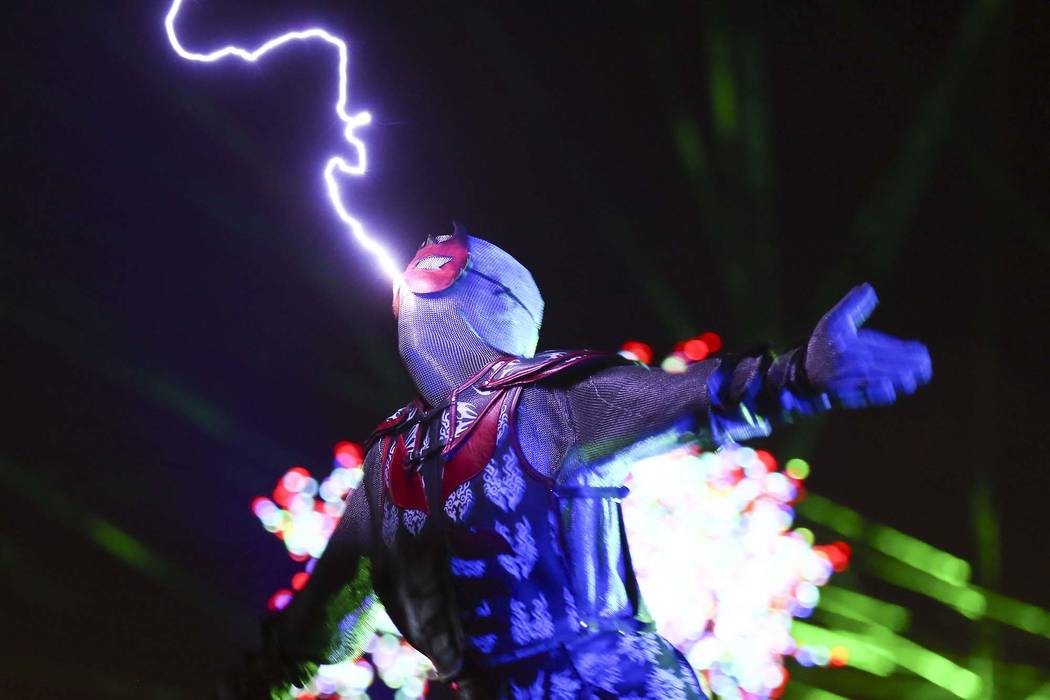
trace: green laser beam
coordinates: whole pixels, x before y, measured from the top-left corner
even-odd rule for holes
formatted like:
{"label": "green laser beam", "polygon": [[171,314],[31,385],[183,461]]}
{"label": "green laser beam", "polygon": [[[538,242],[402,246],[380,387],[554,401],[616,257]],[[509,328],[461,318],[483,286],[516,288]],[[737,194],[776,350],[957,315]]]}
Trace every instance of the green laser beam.
{"label": "green laser beam", "polygon": [[909,565],[923,570],[932,576],[954,586],[965,586],[971,577],[971,566],[967,561],[887,526],[871,524],[866,534],[866,542],[874,549]]}
{"label": "green laser beam", "polygon": [[[268,438],[252,433],[215,405],[198,395],[191,392],[172,380],[150,373],[90,340],[70,324],[59,321],[40,313],[34,313],[24,307],[0,303],[0,319],[7,319],[27,334],[69,360],[131,389],[159,407],[169,411],[213,439],[233,445],[263,465],[278,463],[294,464],[299,458],[290,451],[273,444]],[[254,483],[238,470],[232,470],[234,474],[241,475],[246,484]]]}
{"label": "green laser beam", "polygon": [[797,507],[799,514],[819,524],[834,530],[851,539],[863,541],[877,551],[899,560],[952,586],[966,586],[971,572],[970,564],[962,559],[890,527],[870,522],[854,510],[836,503],[818,494],[810,493]]}
{"label": "green laser beam", "polygon": [[479,54],[489,57],[489,62],[513,88],[512,93],[520,98],[531,117],[531,124],[545,144],[562,154],[565,163],[564,172],[583,197],[588,195],[598,215],[603,244],[630,263],[623,268],[651,304],[654,314],[675,337],[687,337],[696,332],[695,312],[687,307],[669,283],[669,277],[649,261],[640,238],[614,195],[591,163],[591,159],[581,146],[566,135],[551,109],[552,101],[535,76],[528,62],[517,48],[515,40],[503,27],[497,17],[481,3],[465,3],[459,6],[451,32],[474,42]]}
{"label": "green laser beam", "polygon": [[983,594],[969,586],[961,586],[949,583],[920,569],[890,557],[871,556],[864,565],[870,572],[891,583],[900,587],[923,595],[950,607],[971,620],[977,620],[985,613],[987,602]]}
{"label": "green laser beam", "polygon": [[929,576],[924,572],[888,557],[870,558],[864,565],[872,573],[895,585],[923,595],[954,609],[971,620],[989,619],[1030,634],[1050,639],[1050,612],[1038,606],[1015,599],[979,586],[953,586],[943,581]]}
{"label": "green laser beam", "polygon": [[828,629],[795,620],[792,625],[792,634],[798,643],[807,645],[842,646],[848,650],[848,665],[881,676],[888,676],[899,666],[961,698],[968,700],[977,696],[981,689],[982,681],[976,673],[959,665],[942,655],[883,627],[872,625],[867,632]]}
{"label": "green laser beam", "polygon": [[1033,693],[1028,696],[1026,700],[1050,700],[1050,682],[1049,682],[1036,689]]}
{"label": "green laser beam", "polygon": [[825,585],[820,590],[820,600],[818,608],[861,622],[885,627],[894,632],[901,632],[907,629],[910,619],[910,612],[904,607],[883,601],[864,594],[834,585]]}
{"label": "green laser beam", "polygon": [[125,565],[145,576],[180,599],[209,614],[227,620],[230,624],[246,628],[251,623],[239,606],[215,594],[209,587],[159,555],[139,540],[111,522],[86,508],[61,490],[46,483],[39,470],[29,469],[0,453],[0,485],[35,506],[43,513],[79,535],[84,537]]}
{"label": "green laser beam", "polygon": [[[1022,233],[1046,255],[1050,255],[1050,225],[1043,214],[1022,195],[1010,181],[1009,174],[1001,163],[992,164],[985,147],[984,134],[966,126],[962,119],[949,122],[948,135],[955,147],[962,153],[977,184],[1015,218]],[[868,54],[876,57],[883,72],[891,76],[903,87],[914,94],[918,89],[916,76],[922,74],[907,59],[908,55],[889,34],[879,29],[879,24],[862,15],[853,4],[842,2],[827,3],[834,10],[838,12],[853,35],[855,41],[866,48]],[[983,4],[994,10],[1005,4],[997,1]]]}
{"label": "green laser beam", "polygon": [[[999,0],[984,0],[967,4],[950,46],[941,59],[930,87],[925,92],[903,136],[896,155],[858,212],[852,232],[855,245],[861,245],[865,253],[851,257],[863,263],[870,273],[885,273],[901,250],[923,194],[941,154],[946,135],[950,130],[953,113],[952,105],[967,84],[965,77],[978,64],[977,57],[990,26],[1000,6]],[[847,287],[858,271],[847,265],[831,267],[820,282],[813,299],[818,313],[827,301]]]}
{"label": "green laser beam", "polygon": [[[972,620],[987,618],[1031,634],[1050,638],[1050,612],[1042,608],[969,583],[970,565],[966,561],[889,527],[870,522],[857,512],[814,493],[810,493],[798,506],[799,514],[851,539],[868,543],[875,551],[863,560],[863,566],[873,574],[897,586],[923,595],[952,608]],[[830,587],[822,590],[822,599],[830,594],[833,607],[844,590]],[[863,609],[865,602],[859,598],[854,602]],[[841,610],[828,608],[833,613]]]}
{"label": "green laser beam", "polygon": [[791,634],[798,644],[809,646],[823,646],[829,648],[841,646],[848,650],[848,666],[882,677],[888,676],[896,669],[897,663],[891,650],[856,633],[842,630],[833,630],[797,620],[792,621]]}
{"label": "green laser beam", "polygon": [[706,34],[706,44],[709,69],[708,73],[713,125],[722,140],[735,140],[739,134],[737,98],[738,91],[731,64],[731,51],[729,33],[723,28],[711,28]]}
{"label": "green laser beam", "polygon": [[986,603],[984,616],[995,621],[1014,627],[1022,631],[1050,639],[1050,612],[1038,606],[1013,599],[993,591],[978,587],[974,587],[975,591],[984,596]]}
{"label": "green laser beam", "polygon": [[799,700],[848,700],[850,699],[829,691],[806,684],[796,680],[792,680],[789,685],[792,689],[792,698]]}

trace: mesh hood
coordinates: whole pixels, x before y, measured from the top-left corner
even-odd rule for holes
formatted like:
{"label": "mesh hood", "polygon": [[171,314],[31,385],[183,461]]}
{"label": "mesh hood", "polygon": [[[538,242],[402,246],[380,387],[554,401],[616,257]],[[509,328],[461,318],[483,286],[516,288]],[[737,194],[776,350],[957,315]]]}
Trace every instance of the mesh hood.
{"label": "mesh hood", "polygon": [[445,293],[423,296],[403,290],[398,318],[398,340],[400,357],[421,396],[432,406],[447,398],[451,392],[502,354],[487,345],[467,324],[460,315],[455,300]]}
{"label": "mesh hood", "polygon": [[529,357],[535,354],[543,310],[543,300],[532,276],[524,266],[506,252],[484,240],[469,236],[470,261],[466,273],[449,291],[458,296],[460,310],[465,320],[490,346],[507,354]]}
{"label": "mesh hood", "polygon": [[424,399],[433,406],[488,364],[502,355],[532,356],[535,352],[542,315],[543,300],[529,271],[507,253],[485,241],[468,235],[457,225],[455,234],[467,236],[470,257],[466,271],[448,288],[440,292],[415,294],[403,286],[399,289],[398,336],[401,359]]}

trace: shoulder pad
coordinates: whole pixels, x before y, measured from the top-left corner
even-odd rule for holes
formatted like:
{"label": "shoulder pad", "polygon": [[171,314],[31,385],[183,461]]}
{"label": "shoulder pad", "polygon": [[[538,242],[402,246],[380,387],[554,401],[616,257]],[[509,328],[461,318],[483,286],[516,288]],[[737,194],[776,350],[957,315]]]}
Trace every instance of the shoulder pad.
{"label": "shoulder pad", "polygon": [[598,365],[606,365],[626,363],[626,359],[614,354],[589,350],[578,350],[572,351],[559,350],[542,352],[531,358],[513,358],[499,368],[479,385],[482,390],[500,389],[539,382],[569,368],[586,363],[594,363]]}
{"label": "shoulder pad", "polygon": [[399,409],[376,427],[367,438],[364,444],[366,450],[370,448],[374,442],[383,436],[398,432],[399,428],[407,422],[418,410],[418,405],[416,400]]}

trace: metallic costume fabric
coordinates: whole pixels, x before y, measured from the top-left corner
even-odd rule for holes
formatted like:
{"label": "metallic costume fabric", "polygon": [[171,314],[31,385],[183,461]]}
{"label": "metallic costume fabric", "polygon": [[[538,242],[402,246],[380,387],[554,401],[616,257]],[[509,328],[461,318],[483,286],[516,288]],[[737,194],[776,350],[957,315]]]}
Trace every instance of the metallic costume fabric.
{"label": "metallic costume fabric", "polygon": [[456,684],[463,698],[703,698],[697,679],[681,655],[653,631],[635,580],[619,505],[627,472],[638,459],[671,448],[685,433],[709,447],[769,433],[771,421],[844,404],[885,403],[929,380],[929,359],[923,346],[857,329],[875,304],[870,287],[859,287],[823,318],[807,345],[778,357],[767,350],[698,362],[682,374],[671,374],[589,351],[534,353],[543,304],[531,274],[509,255],[457,227],[452,235],[428,239],[406,272],[405,282],[395,293],[400,356],[420,395],[381,424],[369,439],[362,485],[350,496],[345,514],[306,586],[269,627],[263,683],[274,686],[302,676],[312,663],[332,663],[357,652],[377,596],[408,641],[432,660],[441,680]]}

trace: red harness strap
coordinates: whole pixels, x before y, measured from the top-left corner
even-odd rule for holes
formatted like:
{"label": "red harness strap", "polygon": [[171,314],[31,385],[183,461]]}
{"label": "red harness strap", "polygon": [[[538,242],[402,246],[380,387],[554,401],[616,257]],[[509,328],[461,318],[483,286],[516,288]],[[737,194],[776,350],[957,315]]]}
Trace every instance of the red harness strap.
{"label": "red harness strap", "polygon": [[[477,476],[486,466],[495,452],[500,414],[513,389],[542,381],[572,367],[585,363],[599,361],[610,363],[621,361],[618,356],[587,350],[572,351],[550,351],[531,358],[508,358],[495,362],[486,370],[452,392],[448,409],[451,435],[444,445],[434,445],[447,460],[442,471],[442,498],[446,500],[456,488]],[[408,430],[418,430],[416,441],[421,441],[435,415],[421,423],[419,419],[424,413],[422,401],[415,399],[377,427],[365,443],[370,448],[378,439],[388,495],[398,508],[419,510],[429,514],[423,479],[416,466],[422,455],[411,456],[406,446],[405,435]],[[472,386],[491,395],[478,412],[479,416],[461,434],[455,435],[457,417],[456,398]]]}

